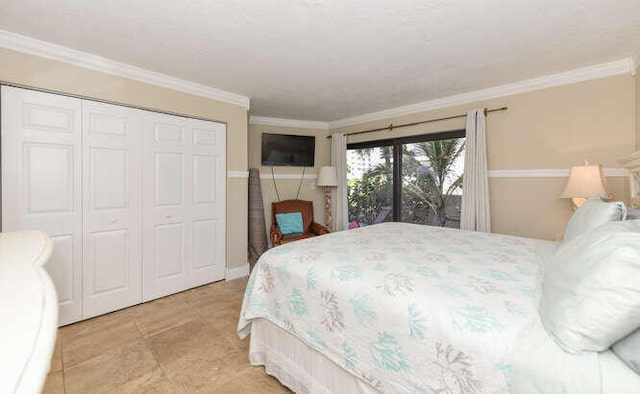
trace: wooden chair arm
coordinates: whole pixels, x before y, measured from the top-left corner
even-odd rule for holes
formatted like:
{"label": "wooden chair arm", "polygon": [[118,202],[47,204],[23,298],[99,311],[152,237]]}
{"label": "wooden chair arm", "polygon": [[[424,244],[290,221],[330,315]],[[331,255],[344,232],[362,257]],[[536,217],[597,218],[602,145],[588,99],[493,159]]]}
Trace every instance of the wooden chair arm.
{"label": "wooden chair arm", "polygon": [[274,224],[271,226],[270,233],[270,239],[272,243],[273,246],[277,246],[281,244],[282,237],[282,233],[278,225]]}
{"label": "wooden chair arm", "polygon": [[314,222],[312,222],[310,228],[311,232],[317,235],[321,235],[330,233],[329,229],[326,227],[318,223]]}

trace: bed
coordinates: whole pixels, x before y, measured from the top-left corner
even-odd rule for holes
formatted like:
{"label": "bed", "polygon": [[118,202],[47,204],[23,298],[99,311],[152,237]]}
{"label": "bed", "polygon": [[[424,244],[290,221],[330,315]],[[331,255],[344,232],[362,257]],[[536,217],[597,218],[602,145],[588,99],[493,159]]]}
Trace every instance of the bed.
{"label": "bed", "polygon": [[262,256],[249,278],[237,330],[241,338],[251,334],[250,361],[255,365],[264,365],[267,372],[296,392],[478,393],[523,392],[640,392],[640,377],[609,351],[570,354],[559,348],[545,332],[538,313],[543,268],[558,247],[558,243],[524,238],[402,223],[384,223],[287,244],[270,250]]}

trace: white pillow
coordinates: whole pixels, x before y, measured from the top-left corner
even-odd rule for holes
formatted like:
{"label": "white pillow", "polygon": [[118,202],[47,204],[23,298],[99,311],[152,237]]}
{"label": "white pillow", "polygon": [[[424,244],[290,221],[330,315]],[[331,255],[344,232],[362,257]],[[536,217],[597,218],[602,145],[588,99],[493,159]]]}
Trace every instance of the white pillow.
{"label": "white pillow", "polygon": [[570,241],[584,232],[591,230],[609,222],[616,221],[623,221],[626,217],[626,208],[624,203],[619,201],[615,202],[604,202],[598,197],[594,197],[589,199],[575,211],[566,227],[564,235],[564,242]]}
{"label": "white pillow", "polygon": [[640,328],[619,341],[612,346],[612,351],[632,369],[638,374],[640,375]]}
{"label": "white pillow", "polygon": [[591,351],[602,351],[640,326],[640,220],[608,223],[561,245],[547,266],[544,276],[540,306],[541,319],[547,331],[563,349],[570,352]]}

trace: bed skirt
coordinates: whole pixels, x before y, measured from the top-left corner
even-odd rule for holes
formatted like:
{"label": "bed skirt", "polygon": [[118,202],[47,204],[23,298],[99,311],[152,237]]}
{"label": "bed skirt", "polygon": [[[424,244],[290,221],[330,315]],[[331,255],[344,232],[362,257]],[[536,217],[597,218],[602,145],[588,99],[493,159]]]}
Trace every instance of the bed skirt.
{"label": "bed skirt", "polygon": [[[254,319],[251,326],[250,347],[249,356],[251,364],[264,366],[267,373],[276,378],[285,386],[297,393],[321,394],[330,393],[377,393],[370,385],[352,375],[318,352],[310,348],[296,337],[264,319]],[[620,360],[609,351],[598,354],[602,375],[602,393],[640,393],[640,376],[636,375]]]}
{"label": "bed skirt", "polygon": [[249,359],[252,365],[263,365],[268,374],[275,377],[285,386],[297,393],[321,394],[330,393],[377,393],[370,385],[352,375],[318,352],[312,349],[291,334],[279,328],[272,323],[264,319],[256,319],[252,321],[251,329]]}

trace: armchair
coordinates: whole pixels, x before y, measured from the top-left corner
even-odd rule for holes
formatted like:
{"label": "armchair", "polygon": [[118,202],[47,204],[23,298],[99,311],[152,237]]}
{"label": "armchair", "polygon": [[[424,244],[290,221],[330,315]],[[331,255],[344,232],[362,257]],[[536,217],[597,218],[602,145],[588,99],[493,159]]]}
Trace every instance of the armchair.
{"label": "armchair", "polygon": [[[272,223],[270,231],[270,239],[273,246],[277,246],[289,242],[302,239],[329,233],[330,231],[324,226],[314,222],[313,211],[313,204],[311,201],[297,200],[286,200],[272,203]],[[299,212],[302,214],[303,226],[303,233],[282,234],[276,220],[276,214],[285,213]]]}

